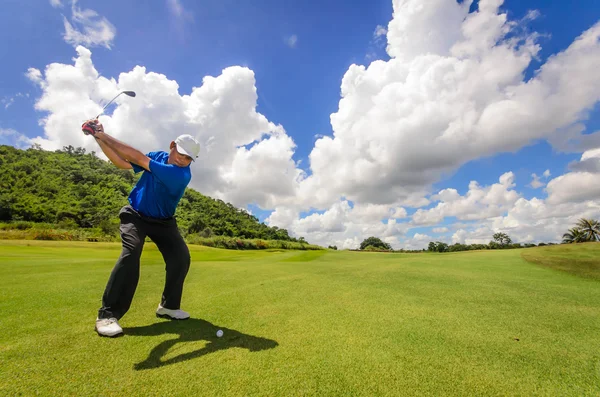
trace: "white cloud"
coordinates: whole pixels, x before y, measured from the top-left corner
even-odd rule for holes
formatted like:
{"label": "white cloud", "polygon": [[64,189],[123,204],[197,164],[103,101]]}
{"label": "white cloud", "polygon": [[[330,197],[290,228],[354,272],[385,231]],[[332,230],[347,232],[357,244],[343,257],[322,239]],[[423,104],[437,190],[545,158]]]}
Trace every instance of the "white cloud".
{"label": "white cloud", "polygon": [[29,68],[26,74],[26,77],[31,81],[37,85],[42,86],[43,82],[42,75],[41,71],[35,68]]}
{"label": "white cloud", "polygon": [[6,96],[0,100],[0,104],[3,105],[5,109],[7,109],[14,103],[17,98],[24,98],[29,97],[29,93],[24,94],[20,92],[19,92],[13,96]]}
{"label": "white cloud", "polygon": [[541,180],[542,178],[546,179],[550,177],[550,171],[546,170],[542,175],[541,177],[534,173],[530,176],[532,176],[532,182],[528,185],[534,189],[537,189],[546,185],[546,182],[545,182]]}
{"label": "white cloud", "polygon": [[489,226],[490,231],[503,231],[507,233],[517,242],[553,242],[560,241],[562,234],[576,222],[580,217],[595,218],[600,217],[600,203],[596,200],[590,200],[577,203],[572,202],[555,204],[549,201],[536,198],[529,200],[520,198],[506,216],[494,219]]}
{"label": "white cloud", "polygon": [[600,196],[600,148],[592,150],[589,150],[583,153],[579,162],[570,164],[570,168],[575,172],[570,172],[553,179],[548,184],[546,190],[548,193],[548,202],[554,204],[573,202],[579,202],[596,199]]}
{"label": "white cloud", "polygon": [[0,144],[5,145],[10,145],[14,146],[18,148],[25,148],[31,145],[30,139],[26,137],[26,136],[11,128],[4,129],[0,127]]}
{"label": "white cloud", "polygon": [[77,4],[77,0],[72,0],[71,7],[71,22],[63,15],[63,20],[65,31],[63,37],[66,42],[74,46],[83,45],[90,47],[97,46],[102,46],[110,49],[116,34],[116,29],[106,18],[99,15],[96,11],[89,9],[81,9]]}
{"label": "white cloud", "polygon": [[573,162],[569,164],[569,168],[573,171],[587,172],[596,173],[600,173],[600,148],[597,149],[589,150],[583,153],[581,157],[580,161]]}
{"label": "white cloud", "polygon": [[420,0],[395,0],[394,17],[388,28],[388,52],[392,60],[372,62],[368,67],[352,65],[343,78],[339,110],[330,116],[334,135],[317,140],[310,156],[311,174],[298,186],[298,205],[327,208],[341,196],[358,203],[392,204],[408,197],[425,196],[433,183],[469,161],[502,152],[516,150],[538,139],[553,139],[564,130],[582,121],[600,98],[600,82],[595,65],[600,64],[600,23],[589,29],[566,50],[548,59],[529,81],[524,81],[524,73],[540,49],[534,34],[522,36],[505,14],[499,12],[500,1],[483,0],[478,3],[478,11],[468,14],[470,1],[434,0],[425,7]]}
{"label": "white cloud", "polygon": [[63,7],[61,0],[50,0],[50,3],[54,8]]}
{"label": "white cloud", "polygon": [[434,241],[436,240],[427,234],[415,233],[413,237],[407,238],[402,241],[402,248],[409,250],[421,250],[427,248],[429,241]]}
{"label": "white cloud", "polygon": [[266,220],[267,224],[288,229],[292,235],[305,238],[311,242],[325,246],[334,245],[344,248],[358,248],[363,239],[370,236],[378,236],[396,248],[400,247],[399,237],[403,236],[410,226],[407,222],[398,223],[398,219],[407,217],[404,208],[369,205],[365,206],[359,205],[352,207],[348,201],[342,200],[322,213],[314,213],[299,220],[299,213],[287,207],[278,207]]}
{"label": "white cloud", "polygon": [[534,172],[531,176],[532,176],[532,180],[530,184],[531,187],[535,189],[537,189],[545,185],[545,183],[540,180],[540,176],[539,178]]}
{"label": "white cloud", "polygon": [[103,105],[120,90],[134,90],[137,94],[136,99],[122,96],[117,99],[114,113],[99,117],[107,132],[143,151],[167,150],[169,143],[180,134],[188,133],[197,137],[204,144],[199,160],[193,164],[194,177],[191,186],[208,195],[226,200],[241,208],[251,201],[265,208],[271,205],[274,196],[282,198],[293,193],[293,182],[299,175],[290,156],[295,144],[282,128],[270,122],[261,114],[256,112],[257,100],[254,73],[247,68],[237,67],[226,68],[218,77],[204,77],[201,87],[194,87],[190,95],[180,95],[178,83],[161,74],[146,71],[144,67],[136,67],[131,71],[119,74],[118,79],[101,77],[92,62],[90,50],[80,46],[77,50],[78,56],[72,65],[55,63],[48,65],[44,73],[30,69],[29,75],[43,88],[43,95],[36,103],[36,109],[48,113],[41,121],[46,135],[32,140],[48,149],[54,150],[66,145],[80,146],[90,150],[99,150],[94,141],[80,132],[81,122],[99,113]]}
{"label": "white cloud", "polygon": [[285,44],[291,48],[296,48],[298,40],[298,38],[296,34],[293,34],[293,35],[285,37],[284,40]]}
{"label": "white cloud", "polygon": [[387,30],[384,26],[380,25],[377,25],[375,30],[373,34],[375,39],[381,36],[385,36],[387,34]]}
{"label": "white cloud", "polygon": [[420,209],[416,211],[412,218],[414,225],[434,225],[440,223],[447,217],[455,217],[460,220],[481,220],[501,215],[507,211],[517,200],[520,196],[513,188],[515,187],[514,180],[514,175],[511,171],[502,175],[499,179],[499,183],[486,187],[482,187],[475,181],[471,181],[468,192],[463,196],[459,195],[455,189],[445,189],[433,196],[433,200],[439,200],[440,202],[436,207],[426,210]]}
{"label": "white cloud", "polygon": [[540,17],[541,13],[540,14],[539,10],[529,10],[526,15],[524,20],[528,20],[532,21]]}
{"label": "white cloud", "polygon": [[463,229],[458,229],[452,236],[452,243],[454,244],[458,243],[463,244],[465,244],[466,241],[467,231]]}
{"label": "white cloud", "polygon": [[441,227],[437,228],[433,228],[432,231],[435,233],[445,233],[449,231],[450,230],[446,227]]}
{"label": "white cloud", "polygon": [[14,103],[14,97],[6,97],[1,100],[0,101],[1,104],[4,105],[4,108],[7,109]]}
{"label": "white cloud", "polygon": [[600,198],[600,173],[582,172],[571,172],[558,177],[550,181],[546,189],[548,192],[548,202],[554,204],[574,202],[578,202]]}
{"label": "white cloud", "polygon": [[505,232],[512,238],[513,242],[523,243],[560,242],[562,234],[576,223],[578,219],[582,217],[596,219],[600,218],[600,203],[594,199],[580,202],[554,203],[547,200],[536,198],[529,200],[520,197],[515,203],[504,215],[477,222],[470,225],[465,225],[454,233],[451,243],[484,244],[492,240],[493,234],[497,232]]}

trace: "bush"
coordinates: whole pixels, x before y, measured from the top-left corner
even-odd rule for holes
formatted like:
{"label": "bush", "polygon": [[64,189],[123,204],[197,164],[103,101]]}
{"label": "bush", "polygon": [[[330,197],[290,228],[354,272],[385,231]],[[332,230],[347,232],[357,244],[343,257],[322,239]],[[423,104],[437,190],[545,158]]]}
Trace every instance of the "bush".
{"label": "bush", "polygon": [[118,219],[114,218],[115,219],[106,219],[102,220],[99,224],[99,227],[103,234],[108,235],[115,235],[120,232],[119,231],[120,226],[120,222]]}
{"label": "bush", "polygon": [[34,240],[45,240],[66,241],[70,241],[77,240],[76,236],[72,232],[51,230],[44,229],[40,231],[34,235]]}
{"label": "bush", "polygon": [[0,224],[0,229],[5,230],[27,230],[33,228],[35,225],[35,223],[27,221],[16,221],[12,222],[4,223]]}
{"label": "bush", "polygon": [[391,245],[382,241],[381,239],[372,236],[364,240],[363,241],[360,245],[360,249],[363,250],[370,246],[378,248],[384,250],[391,250]]}
{"label": "bush", "polygon": [[277,249],[300,250],[320,250],[325,248],[319,246],[303,243],[278,240],[245,239],[223,236],[217,236],[209,238],[203,237],[199,234],[195,234],[186,236],[186,241],[190,244],[200,245],[219,248],[242,250],[261,249]]}
{"label": "bush", "polygon": [[57,226],[62,229],[74,229],[78,228],[78,225],[74,219],[70,218],[64,218],[58,222]]}

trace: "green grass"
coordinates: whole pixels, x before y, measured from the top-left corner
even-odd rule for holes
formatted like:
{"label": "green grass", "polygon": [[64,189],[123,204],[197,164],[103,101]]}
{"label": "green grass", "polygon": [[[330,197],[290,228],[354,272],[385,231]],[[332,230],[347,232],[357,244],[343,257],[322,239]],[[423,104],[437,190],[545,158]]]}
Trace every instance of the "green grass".
{"label": "green grass", "polygon": [[592,242],[593,243],[570,244],[542,247],[531,250],[527,250],[522,253],[523,258],[530,262],[558,270],[584,277],[600,280],[600,243]]}
{"label": "green grass", "polygon": [[[164,278],[164,264],[154,245],[147,244],[143,255],[141,280],[131,310],[121,321],[127,335],[115,339],[99,338],[92,329],[107,277],[119,253],[119,245],[111,243],[0,241],[0,395],[203,396],[286,396],[306,395],[473,396],[596,396],[600,394],[600,282],[528,263],[518,250],[432,254],[396,254],[325,251],[229,251],[191,245],[193,263],[185,287],[183,308],[191,312],[193,318],[183,322],[171,322],[154,317]],[[215,338],[217,328],[226,331],[222,339]]]}

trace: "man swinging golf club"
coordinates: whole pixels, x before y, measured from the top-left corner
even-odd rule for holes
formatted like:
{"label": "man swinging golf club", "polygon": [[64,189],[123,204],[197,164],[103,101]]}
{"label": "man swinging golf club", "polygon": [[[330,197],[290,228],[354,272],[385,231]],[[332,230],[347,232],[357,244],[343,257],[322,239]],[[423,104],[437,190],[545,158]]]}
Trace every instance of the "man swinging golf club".
{"label": "man swinging golf club", "polygon": [[184,281],[190,265],[190,255],[188,247],[179,232],[174,215],[178,204],[191,178],[190,163],[199,156],[200,143],[190,135],[182,135],[170,143],[169,152],[159,151],[145,154],[105,133],[102,126],[97,119],[86,122],[82,127],[83,132],[94,137],[105,154],[116,167],[123,169],[133,169],[135,173],[144,172],[128,197],[129,205],[124,206],[119,213],[122,244],[122,252],[111,273],[102,298],[102,306],[99,310],[95,328],[99,335],[111,337],[120,335],[124,332],[118,322],[129,309],[139,280],[140,258],[146,236],[155,243],[163,256],[166,266],[166,279],[161,301],[156,311],[156,316],[176,320],[184,320],[189,318],[189,314],[180,309]]}

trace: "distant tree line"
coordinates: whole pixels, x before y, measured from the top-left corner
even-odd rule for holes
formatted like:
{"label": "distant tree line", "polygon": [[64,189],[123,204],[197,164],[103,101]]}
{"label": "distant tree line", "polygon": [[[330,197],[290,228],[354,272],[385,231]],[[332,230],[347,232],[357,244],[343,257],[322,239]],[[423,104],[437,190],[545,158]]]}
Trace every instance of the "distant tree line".
{"label": "distant tree line", "polygon": [[[514,243],[509,235],[503,232],[499,232],[494,234],[491,241],[486,244],[466,244],[460,243],[450,244],[439,241],[430,241],[426,250],[430,252],[452,252],[476,250],[489,250],[506,249],[529,248],[539,246],[555,245],[555,243],[546,243],[542,242],[537,244],[529,243]],[[570,229],[563,237],[563,243],[600,241],[600,222],[589,219],[581,219],[574,228]],[[379,238],[373,236],[364,240],[360,245],[359,251],[394,251],[390,245]],[[418,250],[410,250],[400,249],[394,252],[422,252],[426,249]]]}

